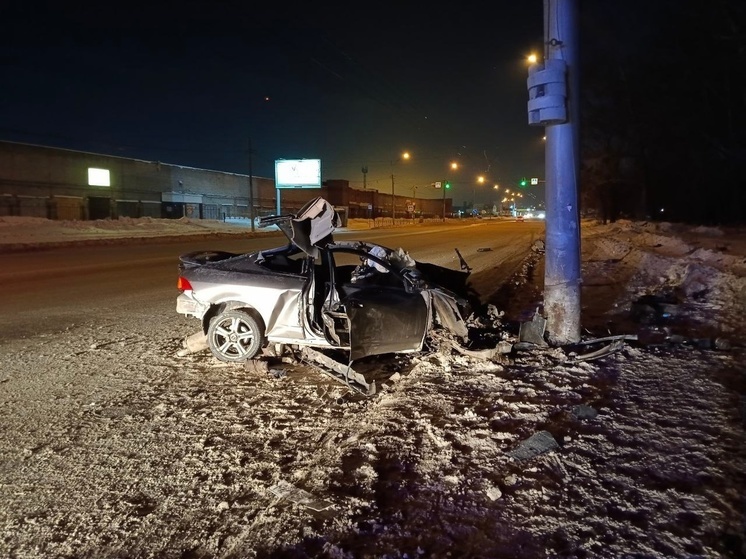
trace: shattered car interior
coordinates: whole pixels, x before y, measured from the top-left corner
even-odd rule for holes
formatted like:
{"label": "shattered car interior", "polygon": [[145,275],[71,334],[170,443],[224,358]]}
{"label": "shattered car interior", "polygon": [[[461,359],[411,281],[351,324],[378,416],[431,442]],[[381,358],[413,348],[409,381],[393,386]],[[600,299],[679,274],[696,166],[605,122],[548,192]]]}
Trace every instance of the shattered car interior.
{"label": "shattered car interior", "polygon": [[[468,336],[465,322],[470,304],[467,285],[470,269],[460,254],[461,270],[454,270],[412,259],[407,252],[363,241],[334,241],[332,234],[339,223],[339,215],[324,198],[314,198],[295,215],[262,217],[263,224],[276,226],[284,232],[289,241],[285,246],[242,254],[217,251],[191,252],[180,256],[178,285],[177,313],[201,320],[200,332],[213,355],[221,361],[239,363],[253,359],[262,352],[277,355],[289,350],[308,361],[320,364],[326,372],[358,391],[368,394],[375,393],[375,386],[353,370],[352,363],[374,355],[420,352],[429,333],[435,330],[445,331],[458,340]],[[323,350],[333,350],[346,356],[342,362]]]}

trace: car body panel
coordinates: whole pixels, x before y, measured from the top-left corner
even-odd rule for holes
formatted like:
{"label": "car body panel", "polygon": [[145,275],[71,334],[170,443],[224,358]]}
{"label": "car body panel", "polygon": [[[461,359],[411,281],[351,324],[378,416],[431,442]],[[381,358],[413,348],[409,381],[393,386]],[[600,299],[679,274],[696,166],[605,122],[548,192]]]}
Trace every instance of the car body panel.
{"label": "car body panel", "polygon": [[177,298],[177,311],[202,319],[211,306],[225,305],[234,308],[247,304],[258,312],[265,326],[267,337],[279,336],[297,340],[303,340],[307,335],[296,310],[308,281],[306,275],[283,272],[269,268],[262,264],[283,256],[283,251],[269,251],[223,258],[218,261],[208,259],[213,253],[189,253],[181,258],[194,265],[185,267],[182,275],[186,274],[193,289],[184,293]]}
{"label": "car body panel", "polygon": [[432,307],[436,318],[441,325],[461,338],[466,338],[468,335],[468,330],[461,314],[457,300],[452,296],[444,293],[438,290],[434,290],[430,292],[432,300]]}
{"label": "car body panel", "polygon": [[305,204],[296,216],[271,216],[260,220],[263,225],[276,224],[285,234],[291,243],[297,246],[307,254],[314,257],[318,257],[318,248],[326,240],[331,238],[331,234],[340,222],[339,216],[331,204],[322,198],[318,197]]}
{"label": "car body panel", "polygon": [[427,332],[428,320],[430,315],[427,303],[422,293],[407,293],[401,290],[384,287],[376,287],[368,289],[363,288],[353,292],[341,301],[346,308],[350,323],[350,343],[351,361],[367,356],[389,353],[419,351],[422,347]]}

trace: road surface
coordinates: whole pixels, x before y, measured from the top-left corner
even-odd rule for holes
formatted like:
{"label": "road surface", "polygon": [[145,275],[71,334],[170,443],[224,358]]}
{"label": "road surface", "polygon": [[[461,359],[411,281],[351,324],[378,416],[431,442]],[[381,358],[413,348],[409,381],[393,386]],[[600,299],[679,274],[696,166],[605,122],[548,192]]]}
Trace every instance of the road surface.
{"label": "road surface", "polygon": [[[284,236],[271,236],[258,238],[186,239],[178,242],[134,241],[128,244],[82,245],[0,254],[0,288],[5,295],[0,316],[0,338],[6,341],[21,338],[32,347],[39,343],[35,338],[64,331],[76,324],[87,323],[99,316],[126,325],[133,311],[158,313],[177,321],[175,307],[178,254],[204,249],[246,252],[284,244]],[[403,247],[415,259],[458,269],[457,247],[471,268],[474,287],[486,299],[514,272],[537,238],[543,237],[543,222],[485,221],[473,225],[433,226],[391,229],[347,231],[335,234],[338,239],[359,238],[394,248]]]}

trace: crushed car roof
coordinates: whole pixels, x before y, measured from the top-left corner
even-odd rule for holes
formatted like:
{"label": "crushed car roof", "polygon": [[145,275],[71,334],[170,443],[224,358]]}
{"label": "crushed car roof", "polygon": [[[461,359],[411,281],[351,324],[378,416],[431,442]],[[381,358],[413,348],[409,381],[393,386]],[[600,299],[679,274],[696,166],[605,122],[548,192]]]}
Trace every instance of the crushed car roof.
{"label": "crushed car roof", "polygon": [[305,204],[298,213],[279,216],[269,216],[260,218],[260,225],[277,225],[292,243],[311,256],[318,257],[318,248],[332,241],[332,234],[341,221],[339,215],[331,204],[322,197],[317,197]]}

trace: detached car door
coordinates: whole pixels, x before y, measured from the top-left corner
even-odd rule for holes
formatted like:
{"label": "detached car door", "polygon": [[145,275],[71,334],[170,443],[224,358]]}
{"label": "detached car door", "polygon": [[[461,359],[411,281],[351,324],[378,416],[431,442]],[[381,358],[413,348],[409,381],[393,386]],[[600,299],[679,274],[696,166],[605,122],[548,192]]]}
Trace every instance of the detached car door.
{"label": "detached car door", "polygon": [[431,317],[427,295],[416,289],[403,277],[384,263],[386,272],[378,271],[369,277],[352,282],[352,272],[366,252],[343,251],[334,251],[333,284],[339,298],[339,308],[346,312],[349,326],[350,357],[352,361],[368,356],[381,354],[418,351],[422,348]]}

